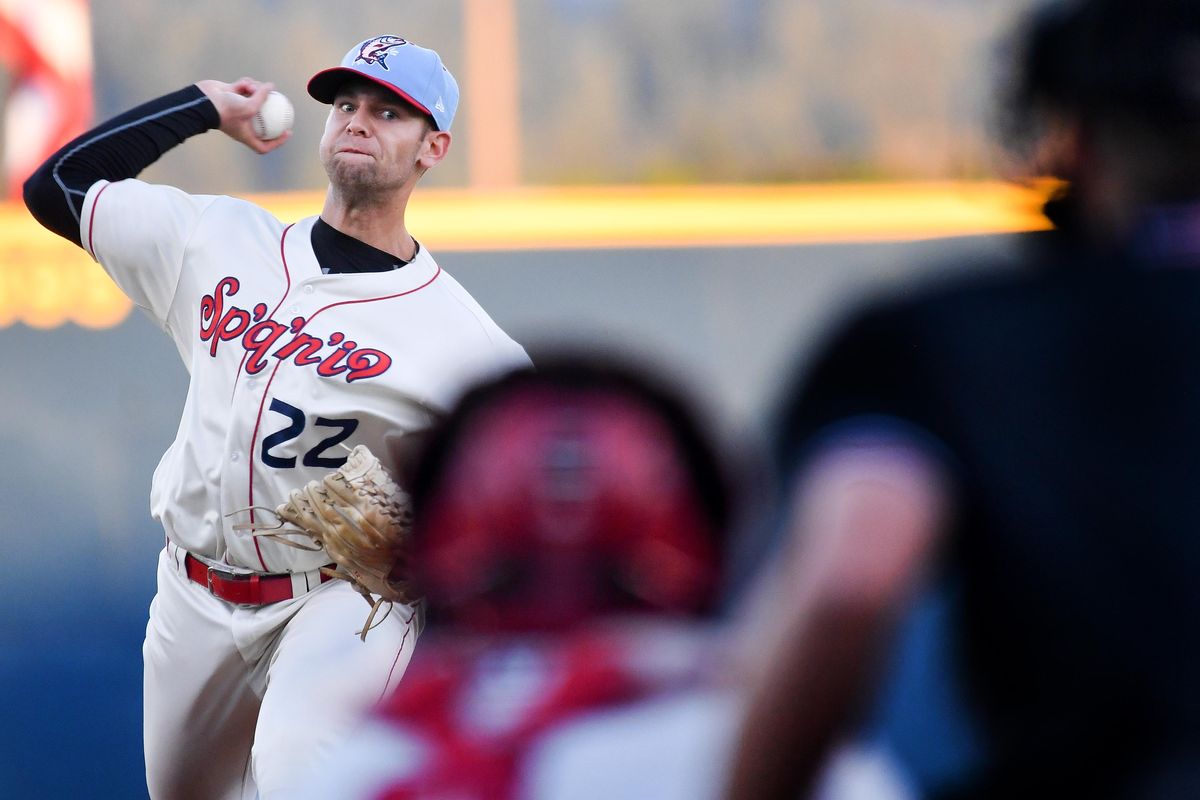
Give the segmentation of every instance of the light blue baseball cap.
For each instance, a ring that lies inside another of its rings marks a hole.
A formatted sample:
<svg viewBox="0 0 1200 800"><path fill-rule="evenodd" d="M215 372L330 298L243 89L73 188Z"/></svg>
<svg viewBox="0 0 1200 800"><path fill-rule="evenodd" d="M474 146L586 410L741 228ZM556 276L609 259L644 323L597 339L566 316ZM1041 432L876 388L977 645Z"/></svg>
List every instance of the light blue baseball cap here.
<svg viewBox="0 0 1200 800"><path fill-rule="evenodd" d="M339 66L320 71L311 78L307 86L308 92L314 99L331 105L339 88L348 78L363 77L392 91L421 111L432 117L438 130L449 131L459 100L459 91L457 83L436 52L416 45L398 36L387 35L370 38L356 45L347 52Z"/></svg>

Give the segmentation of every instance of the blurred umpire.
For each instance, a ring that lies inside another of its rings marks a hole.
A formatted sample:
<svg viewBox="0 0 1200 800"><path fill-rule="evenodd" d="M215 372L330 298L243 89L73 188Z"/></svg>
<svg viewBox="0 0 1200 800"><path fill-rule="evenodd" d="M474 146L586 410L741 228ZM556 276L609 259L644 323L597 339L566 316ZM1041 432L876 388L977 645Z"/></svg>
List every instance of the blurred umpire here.
<svg viewBox="0 0 1200 800"><path fill-rule="evenodd" d="M739 746L729 797L760 800L810 791L829 751L873 699L885 655L895 654L897 622L913 595L955 581L960 587L944 632L981 734L981 758L949 780L913 784L921 797L1200 798L1200 4L1192 0L1095 0L1043 7L1022 30L1010 92L1010 133L1041 174L1063 179L1065 188L1046 208L1058 230L1032 237L1023 270L990 272L872 306L836 333L788 398L780 442L792 505L787 517L793 597L779 606L783 633L758 682Z"/></svg>

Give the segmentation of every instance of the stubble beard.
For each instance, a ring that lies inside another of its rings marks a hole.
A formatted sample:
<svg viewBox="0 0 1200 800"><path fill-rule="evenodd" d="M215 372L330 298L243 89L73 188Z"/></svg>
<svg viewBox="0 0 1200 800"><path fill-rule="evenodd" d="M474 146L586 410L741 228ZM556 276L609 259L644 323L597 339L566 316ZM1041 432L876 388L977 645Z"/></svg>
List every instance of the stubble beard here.
<svg viewBox="0 0 1200 800"><path fill-rule="evenodd" d="M384 205L401 189L408 178L408 175L387 179L381 177L373 164L359 163L348 163L332 158L325 163L325 170L334 192L348 207L363 207Z"/></svg>
<svg viewBox="0 0 1200 800"><path fill-rule="evenodd" d="M340 198L349 205L382 205L384 200L396 191L396 186L381 180L371 167L366 164L346 164L330 163L325 166L325 174L329 176L329 183Z"/></svg>

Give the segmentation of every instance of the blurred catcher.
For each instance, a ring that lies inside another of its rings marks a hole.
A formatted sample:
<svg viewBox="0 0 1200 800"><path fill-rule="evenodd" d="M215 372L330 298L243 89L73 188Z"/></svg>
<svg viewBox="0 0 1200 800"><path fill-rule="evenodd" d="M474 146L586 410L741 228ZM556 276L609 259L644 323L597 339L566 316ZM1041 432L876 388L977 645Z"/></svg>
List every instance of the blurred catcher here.
<svg viewBox="0 0 1200 800"><path fill-rule="evenodd" d="M535 798L701 800L718 792L737 702L721 683L727 673L721 632L711 619L725 571L730 495L721 464L694 416L675 393L621 363L564 357L539 357L538 372L522 371L472 390L433 435L411 483L415 514L408 574L427 605L429 630L404 682L317 773L305 798L435 798L531 800Z"/></svg>

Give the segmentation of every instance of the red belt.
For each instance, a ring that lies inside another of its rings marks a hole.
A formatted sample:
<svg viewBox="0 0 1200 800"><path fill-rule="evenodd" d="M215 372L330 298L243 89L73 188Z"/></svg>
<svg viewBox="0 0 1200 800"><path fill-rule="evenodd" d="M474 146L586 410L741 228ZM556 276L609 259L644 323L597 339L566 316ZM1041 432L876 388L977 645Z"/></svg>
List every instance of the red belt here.
<svg viewBox="0 0 1200 800"><path fill-rule="evenodd" d="M208 589L214 596L232 603L246 605L264 605L291 599L294 595L291 573L268 574L231 572L211 567L190 554L185 554L184 559L188 578ZM319 584L333 579L322 571L319 577Z"/></svg>

